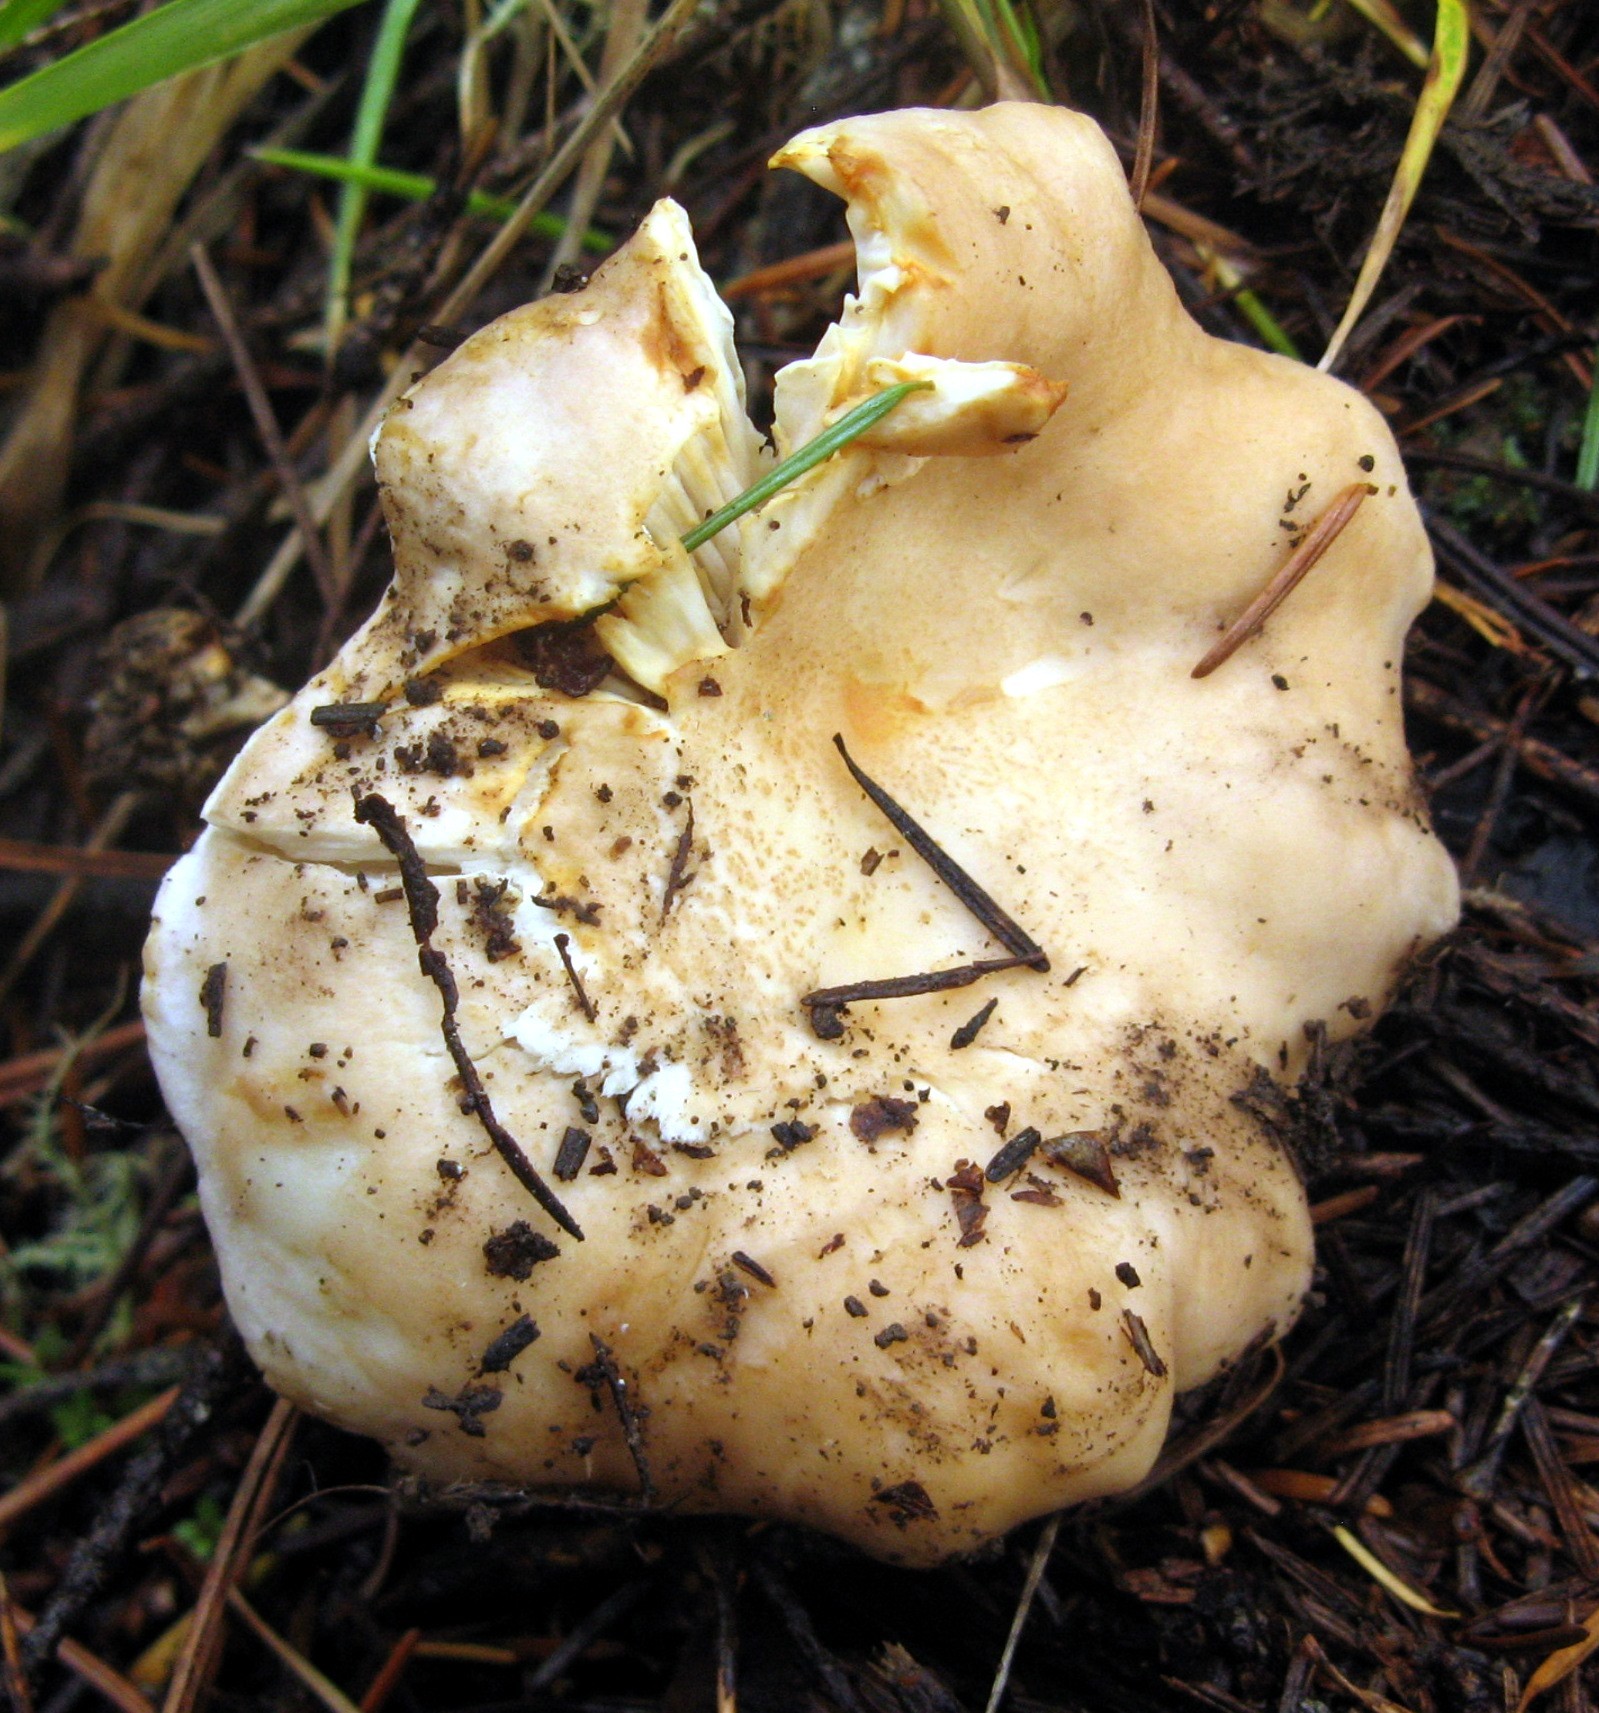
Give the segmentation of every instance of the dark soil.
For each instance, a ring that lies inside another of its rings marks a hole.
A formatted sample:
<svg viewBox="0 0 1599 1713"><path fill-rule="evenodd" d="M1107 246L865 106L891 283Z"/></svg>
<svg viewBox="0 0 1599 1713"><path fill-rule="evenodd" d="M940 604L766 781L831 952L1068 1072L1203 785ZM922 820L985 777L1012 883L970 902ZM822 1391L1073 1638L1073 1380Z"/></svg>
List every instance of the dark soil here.
<svg viewBox="0 0 1599 1713"><path fill-rule="evenodd" d="M246 626L232 623L288 528L279 482L186 254L138 305L157 337L106 335L69 413L70 465L60 502L5 526L11 579L0 788L0 1233L0 1508L0 1634L11 1706L313 1707L317 1699L221 1600L231 1570L260 1619L366 1709L979 1710L986 1701L1040 1533L1029 1527L988 1558L929 1574L892 1571L796 1530L465 1494L450 1508L394 1491L375 1447L277 1409L230 1337L185 1154L162 1110L134 1021L139 949L156 878L194 833L196 806L233 744L185 739L207 644L282 685L298 684L374 604L388 573L369 477L323 536L322 586L301 567ZM1599 856L1599 497L1574 485L1599 315L1599 11L1580 0L1479 0L1472 70L1384 280L1340 367L1393 421L1433 528L1445 588L1412 635L1406 684L1413 748L1468 890L1464 923L1363 1042L1324 1063L1299 1102L1321 1258L1312 1304L1285 1346L1184 1405L1159 1476L1140 1496L1065 1516L1013 1664L1007 1706L1026 1710L1505 1713L1560 1648L1599 1641L1599 1407ZM455 99L461 7L422 7L381 157L442 186L419 206L375 198L356 260L357 314L330 366L319 355L329 188L248 160L256 141L343 152L376 15L364 5L314 35L214 151L191 192L224 210L202 233L300 477L310 483L492 228L462 211L467 183L519 195L546 148L543 60L520 132L463 155ZM1352 8L1315 15L1280 0L1159 1L1159 192L1249 244L1252 291L1312 359L1337 321L1403 143L1420 77ZM636 93L593 224L622 236L666 187L685 204L719 282L843 238L836 204L762 162L796 128L848 112L961 99L969 80L953 38L923 0L710 0ZM70 249L78 201L107 129L90 122L32 160L14 207L35 233L0 257L6 408L26 408L30 361L94 276ZM1135 0L1065 0L1043 19L1056 95L1093 113L1133 160L1146 26ZM735 299L759 415L774 367L805 351L836 311L846 277L827 267ZM1155 241L1200 321L1229 339L1258 336L1190 240L1152 222ZM536 292L550 247L525 240L470 307L466 329ZM1579 1666L1535 1704L1574 1713L1599 1699L1599 1674ZM192 1611L227 1647L192 1651L173 1689L174 1624ZM99 1438L171 1385L182 1390L158 1431ZM1403 1605L1350 1552L1359 1543L1437 1611ZM580 88L563 67L551 86L557 141L579 112ZM103 26L94 9L16 64L49 58ZM83 1445L88 1467L52 1488L48 1472Z"/></svg>

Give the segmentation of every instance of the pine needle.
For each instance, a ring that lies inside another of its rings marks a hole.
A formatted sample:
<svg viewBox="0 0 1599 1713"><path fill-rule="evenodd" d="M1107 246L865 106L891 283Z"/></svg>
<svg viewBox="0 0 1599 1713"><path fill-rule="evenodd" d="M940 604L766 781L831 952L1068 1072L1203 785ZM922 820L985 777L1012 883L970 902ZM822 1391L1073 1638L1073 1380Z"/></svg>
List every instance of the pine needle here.
<svg viewBox="0 0 1599 1713"><path fill-rule="evenodd" d="M909 393L932 388L929 381L912 381L887 388L853 408L845 416L784 459L766 475L681 537L684 548L691 553L738 519L757 509L782 489L864 434L898 405Z"/></svg>

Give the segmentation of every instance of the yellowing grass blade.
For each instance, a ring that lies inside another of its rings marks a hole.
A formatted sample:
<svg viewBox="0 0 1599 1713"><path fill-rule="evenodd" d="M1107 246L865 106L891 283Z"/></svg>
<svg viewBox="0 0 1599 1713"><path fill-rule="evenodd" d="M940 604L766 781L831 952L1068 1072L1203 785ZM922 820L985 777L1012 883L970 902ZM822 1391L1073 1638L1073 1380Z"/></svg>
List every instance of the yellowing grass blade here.
<svg viewBox="0 0 1599 1713"><path fill-rule="evenodd" d="M1419 68L1425 70L1430 62L1427 46L1410 29L1391 0L1348 0L1348 4L1382 32L1401 53Z"/></svg>
<svg viewBox="0 0 1599 1713"><path fill-rule="evenodd" d="M1466 67L1470 40L1469 21L1463 0L1438 0L1434 39L1425 82L1414 113L1410 131L1374 236L1363 262L1349 304L1318 366L1324 372L1331 368L1372 295L1399 236L1440 131L1456 96Z"/></svg>

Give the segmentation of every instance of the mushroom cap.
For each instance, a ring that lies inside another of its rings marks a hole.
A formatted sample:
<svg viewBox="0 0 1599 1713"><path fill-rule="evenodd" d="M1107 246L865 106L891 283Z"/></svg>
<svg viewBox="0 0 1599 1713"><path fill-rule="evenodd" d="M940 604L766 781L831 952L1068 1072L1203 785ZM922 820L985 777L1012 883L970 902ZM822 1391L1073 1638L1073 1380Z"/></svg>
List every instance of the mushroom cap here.
<svg viewBox="0 0 1599 1713"><path fill-rule="evenodd" d="M157 1072L191 1146L234 1317L272 1385L312 1410L382 1440L423 1476L640 1494L665 1505L803 1520L897 1562L932 1564L1046 1510L1134 1485L1158 1454L1174 1397L1290 1325L1310 1274L1311 1229L1287 1138L1310 1039L1353 1035L1457 909L1452 867L1431 834L1403 744L1398 687L1403 634L1430 589L1430 554L1389 432L1360 395L1295 363L1207 337L1181 309L1096 126L1063 110L1007 103L975 113L896 112L808 131L777 158L848 197L862 284L814 357L779 376L777 441L787 451L896 378L932 383L857 443L691 555L677 537L763 471L724 311L698 267L682 212L665 202L583 291L518 309L470 339L400 401L375 444L398 570L379 613L243 752L207 806L208 831L164 883L147 952L146 1013ZM441 897L431 943L454 977L459 1034L493 1107L584 1235L562 1231L496 1153L449 1054L393 857L353 807L375 793L391 804ZM833 738L1048 954L963 987L806 1012L807 992L1007 956L1006 932L972 914L856 782ZM1364 478L1376 491L1260 636L1203 682L1190 669L1338 490Z"/></svg>

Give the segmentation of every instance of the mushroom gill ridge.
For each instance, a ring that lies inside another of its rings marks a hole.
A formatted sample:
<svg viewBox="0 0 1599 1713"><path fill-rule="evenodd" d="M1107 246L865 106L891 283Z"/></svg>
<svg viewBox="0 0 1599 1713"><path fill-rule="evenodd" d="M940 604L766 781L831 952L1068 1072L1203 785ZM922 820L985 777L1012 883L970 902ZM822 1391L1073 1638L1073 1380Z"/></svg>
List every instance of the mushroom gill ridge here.
<svg viewBox="0 0 1599 1713"><path fill-rule="evenodd" d="M861 286L814 356L778 377L777 449L786 454L887 384L920 385L879 427L690 555L677 538L770 467L745 413L730 320L698 266L682 213L664 202L583 290L518 309L472 337L396 405L374 448L396 551L396 581L371 622L245 749L206 807L208 830L164 884L147 953L146 1016L162 1087L195 1153L233 1315L272 1384L435 1478L603 1488L675 1506L803 1520L897 1561L930 1564L1056 1506L1133 1485L1157 1455L1173 1398L1292 1322L1309 1273L1310 1226L1286 1137L1309 1039L1353 1034L1455 912L1452 872L1420 809L1398 719L1398 655L1432 569L1390 434L1358 394L1293 363L1208 338L1187 318L1143 235L1109 144L1077 114L1005 103L973 114L895 112L806 132L777 158L848 197ZM1372 490L1267 626L1203 681L1191 670L1353 482Z"/></svg>

